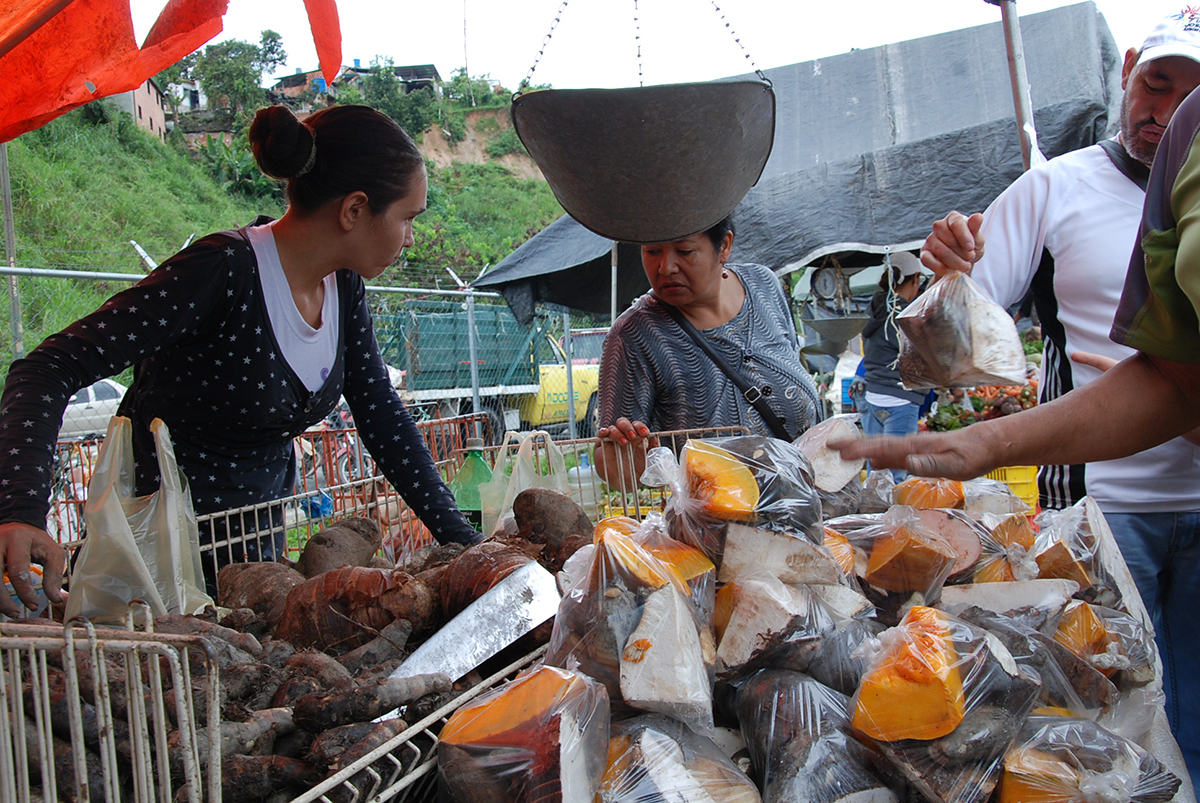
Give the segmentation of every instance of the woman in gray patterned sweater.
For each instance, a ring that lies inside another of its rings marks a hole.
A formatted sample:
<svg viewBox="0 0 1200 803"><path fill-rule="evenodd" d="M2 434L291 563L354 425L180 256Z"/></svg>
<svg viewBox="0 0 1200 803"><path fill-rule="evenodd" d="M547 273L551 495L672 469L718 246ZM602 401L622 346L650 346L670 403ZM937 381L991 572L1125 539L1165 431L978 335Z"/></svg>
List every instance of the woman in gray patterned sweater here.
<svg viewBox="0 0 1200 803"><path fill-rule="evenodd" d="M614 465L616 445L634 445L635 477L641 473L645 449L657 445L650 432L739 425L769 437L771 429L734 383L672 318L668 305L677 308L716 352L762 392L767 402L793 439L821 419L817 388L801 360L795 327L781 283L769 269L761 265L728 263L735 232L729 217L708 230L676 242L642 245L642 263L652 288L617 319L605 341L600 371L597 469L610 485L633 485L628 477L619 483Z"/></svg>

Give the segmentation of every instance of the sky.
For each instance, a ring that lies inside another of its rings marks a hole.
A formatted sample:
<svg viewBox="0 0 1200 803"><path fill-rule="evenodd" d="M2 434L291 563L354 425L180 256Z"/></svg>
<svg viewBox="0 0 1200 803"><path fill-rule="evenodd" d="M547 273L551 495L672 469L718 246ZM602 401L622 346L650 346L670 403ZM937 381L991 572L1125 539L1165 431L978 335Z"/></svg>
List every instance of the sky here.
<svg viewBox="0 0 1200 803"><path fill-rule="evenodd" d="M390 57L396 65L433 63L445 79L465 63L471 75L488 75L511 90L528 74L560 9L561 16L531 81L561 88L617 87L706 80L751 72L751 62L765 69L1000 20L1000 8L979 0L636 0L640 38L635 27L635 0L373 0L338 0L344 65L357 59L366 67L378 56ZM303 0L230 0L224 31L213 42L229 38L257 42L262 29L280 32L289 60L273 77L318 67ZM1198 0L1095 0L1121 51L1137 46L1157 21ZM144 38L164 4L163 0L130 0L138 42ZM1069 0L1022 0L1014 4L1022 16L1071 4ZM737 33L740 45L725 27Z"/></svg>

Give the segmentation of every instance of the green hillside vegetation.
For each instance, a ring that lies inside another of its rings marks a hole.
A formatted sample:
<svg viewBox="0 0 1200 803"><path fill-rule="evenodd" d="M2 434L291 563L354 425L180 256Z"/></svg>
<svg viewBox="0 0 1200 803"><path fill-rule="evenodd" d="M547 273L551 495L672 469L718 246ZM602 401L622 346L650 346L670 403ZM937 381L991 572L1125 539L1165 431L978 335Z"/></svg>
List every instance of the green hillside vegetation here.
<svg viewBox="0 0 1200 803"><path fill-rule="evenodd" d="M129 242L137 241L155 261L163 261L192 237L249 223L259 213L278 217L283 211L280 191L256 172L243 141L213 147L194 155L175 142L164 143L137 128L130 117L101 101L70 113L8 144L17 239L16 264L21 267L131 273L149 270ZM500 164L460 164L437 170L430 165L429 210L415 224L416 245L407 255L408 265L385 272L380 283L402 286L454 286L444 267L451 266L465 279L473 279L483 265L494 264L563 212L544 181L517 178ZM127 283L22 278L20 282L26 350L97 306ZM0 366L6 368L12 352L8 320L0 330Z"/></svg>

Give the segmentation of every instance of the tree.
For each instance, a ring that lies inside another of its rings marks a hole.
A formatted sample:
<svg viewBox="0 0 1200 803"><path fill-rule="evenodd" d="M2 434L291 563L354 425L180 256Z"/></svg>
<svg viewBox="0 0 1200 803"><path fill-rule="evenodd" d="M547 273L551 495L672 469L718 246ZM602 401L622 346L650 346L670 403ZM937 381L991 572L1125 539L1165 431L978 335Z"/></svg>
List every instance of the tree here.
<svg viewBox="0 0 1200 803"><path fill-rule="evenodd" d="M437 119L436 100L431 90L423 88L407 93L405 84L396 77L394 63L390 58L377 57L372 62L370 71L362 80L362 102L388 115L416 139Z"/></svg>
<svg viewBox="0 0 1200 803"><path fill-rule="evenodd" d="M211 106L231 110L235 115L260 105L266 100L266 94L261 85L263 73L285 64L287 56L279 34L270 30L264 30L258 45L239 40L228 40L206 47L191 70L192 76L203 88Z"/></svg>

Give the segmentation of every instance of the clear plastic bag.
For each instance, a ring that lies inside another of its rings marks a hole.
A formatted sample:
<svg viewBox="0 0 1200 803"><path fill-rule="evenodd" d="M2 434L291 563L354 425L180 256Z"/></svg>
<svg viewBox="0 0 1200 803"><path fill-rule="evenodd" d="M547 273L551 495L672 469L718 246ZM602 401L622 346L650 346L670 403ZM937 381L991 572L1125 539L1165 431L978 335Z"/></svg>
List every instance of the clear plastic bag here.
<svg viewBox="0 0 1200 803"><path fill-rule="evenodd" d="M1036 519L1039 529L1034 548L1034 556L1039 568L1039 577L1070 579L1080 584L1077 598L1111 608L1122 608L1122 596L1115 579L1108 570L1096 527L1100 527L1100 522L1093 523L1092 518L1102 515L1094 504L1089 505L1089 496L1068 509L1043 511Z"/></svg>
<svg viewBox="0 0 1200 803"><path fill-rule="evenodd" d="M804 671L822 648L822 639L835 630L839 618L810 586L785 584L769 571L761 568L751 568L740 573L735 581L726 583L717 594L717 675L726 678L750 668L767 666Z"/></svg>
<svg viewBox="0 0 1200 803"><path fill-rule="evenodd" d="M939 803L983 803L993 791L1005 751L1038 698L1040 683L1031 673L1021 669L1001 642L985 631L937 609L917 605L910 610L900 625L880 634L880 649L850 703L852 726L887 757L891 765L930 800Z"/></svg>
<svg viewBox="0 0 1200 803"><path fill-rule="evenodd" d="M513 502L519 493L530 488L547 488L570 496L571 490L562 451L544 431L533 431L523 435L509 431L498 453L496 465L491 480L479 486L483 532L489 536L509 531L516 533L515 523L512 518ZM518 439L520 444L515 454L511 451L510 444Z"/></svg>
<svg viewBox="0 0 1200 803"><path fill-rule="evenodd" d="M893 490L896 484L892 472L886 469L870 471L865 479L857 513L864 514L885 513L893 504Z"/></svg>
<svg viewBox="0 0 1200 803"><path fill-rule="evenodd" d="M852 542L868 550L868 560L862 578L867 587L868 597L886 612L885 621L898 621L901 606L909 602L931 604L938 599L942 586L950 575L959 556L948 540L924 524L917 510L897 504L881 517L880 521L874 526L847 535Z"/></svg>
<svg viewBox="0 0 1200 803"><path fill-rule="evenodd" d="M652 510L630 536L653 555L673 567L680 577L687 583L702 624L707 627L712 626L717 580L716 566L704 553L695 547L676 540L667 535L667 527L662 514Z"/></svg>
<svg viewBox="0 0 1200 803"><path fill-rule="evenodd" d="M1145 685L1155 680L1156 648L1150 633L1141 623L1127 613L1075 600L1068 606L1053 636L1054 640L1087 661L1123 690Z"/></svg>
<svg viewBox="0 0 1200 803"><path fill-rule="evenodd" d="M985 512L980 520L986 532L981 537L981 555L974 568L973 582L1007 582L1037 579L1039 570L1033 553L1036 535L1027 517L1019 512L1003 516Z"/></svg>
<svg viewBox="0 0 1200 803"><path fill-rule="evenodd" d="M732 521L745 523L756 527L800 534L817 544L822 543L821 505L813 483L811 466L798 448L784 441L758 436L741 436L708 440L688 440L681 453L681 470L667 505L667 518L670 536L697 547L718 565L723 547L723 526Z"/></svg>
<svg viewBox="0 0 1200 803"><path fill-rule="evenodd" d="M712 732L712 691L715 650L711 628L701 622L690 588L671 565L659 559L629 536L612 528L599 533L587 572L562 598L545 659L546 664L580 671L606 685L613 711L657 711L682 720L700 732Z"/></svg>
<svg viewBox="0 0 1200 803"><path fill-rule="evenodd" d="M1004 767L997 803L1023 803L1034 800L1049 803L1075 803L1079 801L1104 801L1108 803L1165 803L1173 798L1181 785L1181 780L1161 765L1157 759L1133 743L1086 719L1034 714L1027 719L1004 759Z"/></svg>
<svg viewBox="0 0 1200 803"><path fill-rule="evenodd" d="M1015 324L1006 311L989 298L967 274L952 270L895 317L900 331L899 369L902 383L909 389L1025 384L1026 379L1026 358Z"/></svg>
<svg viewBox="0 0 1200 803"><path fill-rule="evenodd" d="M158 418L151 423L161 479L160 489L149 496L135 497L132 422L126 417L113 417L89 486L84 516L88 532L72 575L65 615L68 620L78 615L95 621L122 622L128 605L133 599L147 600L155 617L171 613L193 614L214 603L205 592L199 550L198 529L187 481L178 469L167 425Z"/></svg>
<svg viewBox="0 0 1200 803"><path fill-rule="evenodd" d="M894 486L893 499L895 505L905 505L920 509L962 509L964 505L964 484L955 480L921 477L911 477Z"/></svg>
<svg viewBox="0 0 1200 803"><path fill-rule="evenodd" d="M800 672L765 668L749 676L739 687L736 700L737 715L764 803L792 803L796 801L835 801L854 796L853 800L874 803L894 803L898 798L873 772L874 758L863 745L848 735L847 697Z"/></svg>
<svg viewBox="0 0 1200 803"><path fill-rule="evenodd" d="M642 715L629 720L613 724L608 753L608 766L597 799L601 803L671 803L711 801L727 801L731 803L758 803L760 797L752 781L707 737L694 733L679 723L661 715Z"/></svg>
<svg viewBox="0 0 1200 803"><path fill-rule="evenodd" d="M796 440L795 444L810 462L814 477L814 483L818 491L831 494L838 492L854 479L858 478L865 463L864 459L844 460L839 451L828 448L825 443L831 439L843 440L862 437L858 426L859 414L844 414L833 416L811 427Z"/></svg>
<svg viewBox="0 0 1200 803"><path fill-rule="evenodd" d="M986 478L978 478L963 482L964 508L967 512L980 514L985 513L1001 514L1016 513L1027 513L1030 509L1029 505L1015 495L1007 484L998 480Z"/></svg>
<svg viewBox="0 0 1200 803"><path fill-rule="evenodd" d="M483 800L504 800L516 803L535 803L547 799L591 801L602 780L610 731L608 698L603 686L582 674L544 665L480 697L456 710L442 730L438 742L439 803L472 803Z"/></svg>

